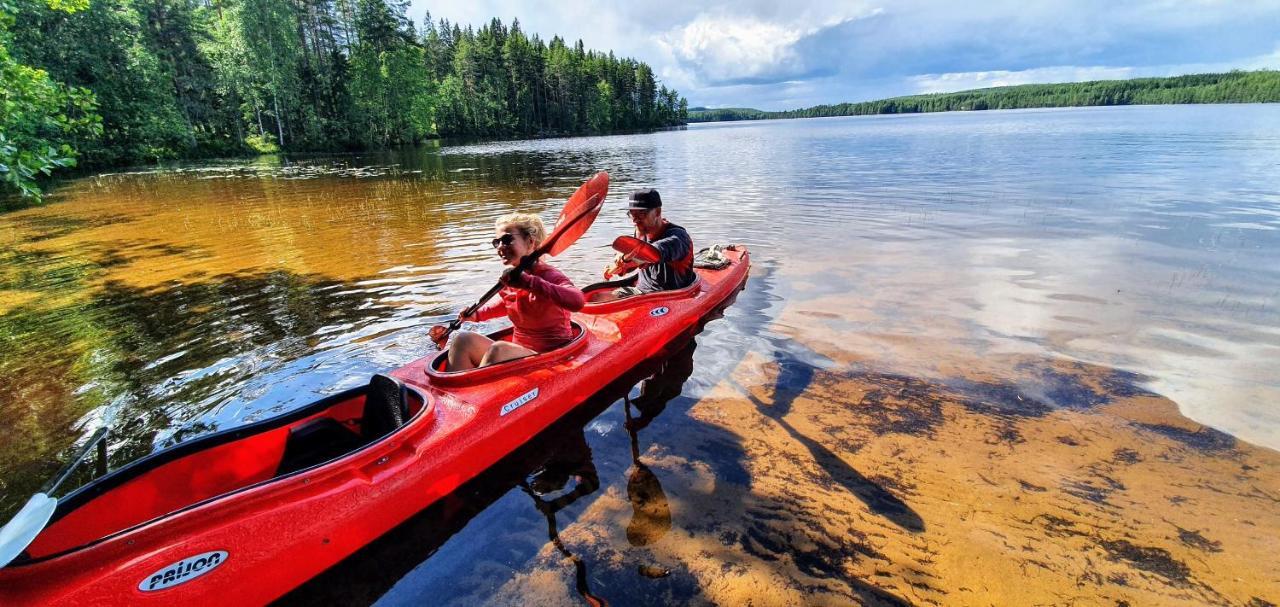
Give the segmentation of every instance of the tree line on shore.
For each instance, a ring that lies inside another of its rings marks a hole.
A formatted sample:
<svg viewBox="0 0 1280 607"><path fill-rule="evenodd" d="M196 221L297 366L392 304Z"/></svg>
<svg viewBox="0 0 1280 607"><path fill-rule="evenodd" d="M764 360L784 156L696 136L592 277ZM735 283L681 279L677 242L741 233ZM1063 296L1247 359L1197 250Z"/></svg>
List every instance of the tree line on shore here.
<svg viewBox="0 0 1280 607"><path fill-rule="evenodd" d="M979 89L959 92L916 95L864 102L823 105L789 111L764 111L748 108L694 108L689 111L688 122L698 122L819 117L976 110L1119 105L1280 102L1280 71L1235 71L1227 73L1189 75L1173 77L1052 84L1036 84Z"/></svg>
<svg viewBox="0 0 1280 607"><path fill-rule="evenodd" d="M553 37L549 42L521 30L517 19L509 26L496 18L478 28L425 17L418 27L406 16L408 0L0 0L0 173L0 188L39 197L38 179L63 166L107 167L167 159L234 155L254 152L356 150L410 144L434 137L521 137L615 132L684 124L688 104L677 92L659 83L649 65Z"/></svg>

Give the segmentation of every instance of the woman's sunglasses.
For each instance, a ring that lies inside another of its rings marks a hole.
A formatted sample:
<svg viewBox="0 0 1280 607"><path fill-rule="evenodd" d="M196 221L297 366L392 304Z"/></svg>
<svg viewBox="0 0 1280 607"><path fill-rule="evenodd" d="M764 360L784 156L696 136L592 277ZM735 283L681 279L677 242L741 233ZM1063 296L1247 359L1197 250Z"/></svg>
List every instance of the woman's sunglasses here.
<svg viewBox="0 0 1280 607"><path fill-rule="evenodd" d="M512 233L507 233L502 236L494 239L491 242L492 247L496 249L503 245L510 246L514 243L515 237Z"/></svg>

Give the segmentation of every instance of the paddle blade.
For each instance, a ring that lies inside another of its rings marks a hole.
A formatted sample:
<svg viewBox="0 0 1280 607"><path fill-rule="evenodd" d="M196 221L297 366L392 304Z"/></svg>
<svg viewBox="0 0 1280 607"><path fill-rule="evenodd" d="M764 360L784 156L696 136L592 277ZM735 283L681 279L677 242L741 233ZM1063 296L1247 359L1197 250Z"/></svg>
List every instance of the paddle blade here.
<svg viewBox="0 0 1280 607"><path fill-rule="evenodd" d="M435 325L429 331L429 338L436 344L438 349L443 349L451 332L449 327L442 325Z"/></svg>
<svg viewBox="0 0 1280 607"><path fill-rule="evenodd" d="M34 494L18 513L0 529L0 569L7 565L24 551L47 524L56 509L57 501L42 493Z"/></svg>
<svg viewBox="0 0 1280 607"><path fill-rule="evenodd" d="M589 228L602 207L608 191L609 178L607 172L601 171L590 178L572 195L562 211L554 229L537 249L522 258L516 269L522 271L530 269L543 254L555 256L567 249ZM503 287L504 283L498 282L472 306L466 310L463 316L469 316L481 307ZM455 321L444 333L436 332L432 336L433 340L447 339L449 333L456 328L459 322Z"/></svg>
<svg viewBox="0 0 1280 607"><path fill-rule="evenodd" d="M661 261L661 253L653 245L638 238L624 235L616 238L612 245L613 249L623 254L626 259L638 261L646 263L657 263Z"/></svg>
<svg viewBox="0 0 1280 607"><path fill-rule="evenodd" d="M601 171L590 178L571 196L561 213L551 234L545 241L544 247L548 255L557 256L573 244L591 225L598 214L608 193L609 177L607 172Z"/></svg>

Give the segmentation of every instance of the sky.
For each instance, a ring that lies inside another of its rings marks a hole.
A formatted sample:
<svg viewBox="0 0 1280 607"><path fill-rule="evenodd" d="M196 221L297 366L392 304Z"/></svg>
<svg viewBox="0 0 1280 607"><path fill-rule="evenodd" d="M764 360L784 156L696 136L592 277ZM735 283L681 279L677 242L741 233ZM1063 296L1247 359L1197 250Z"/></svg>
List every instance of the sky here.
<svg viewBox="0 0 1280 607"><path fill-rule="evenodd" d="M477 27L496 16L509 25L517 17L524 32L584 41L586 47L648 62L663 83L678 90L693 107L748 107L777 110L929 92L941 92L1015 84L1110 79L1280 67L1280 0L983 0L978 2L919 0L825 2L817 0L748 0L693 2L686 0L562 0L541 2L506 0L412 0L409 16L420 25L425 13Z"/></svg>

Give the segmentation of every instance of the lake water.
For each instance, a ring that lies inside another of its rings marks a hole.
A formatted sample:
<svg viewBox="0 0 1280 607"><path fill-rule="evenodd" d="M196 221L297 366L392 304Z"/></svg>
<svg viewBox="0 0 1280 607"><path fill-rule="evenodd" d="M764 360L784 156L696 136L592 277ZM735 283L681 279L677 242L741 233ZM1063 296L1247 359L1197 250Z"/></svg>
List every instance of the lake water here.
<svg viewBox="0 0 1280 607"><path fill-rule="evenodd" d="M185 439L280 413L420 356L432 347L425 332L490 287L500 267L488 244L494 217L518 209L553 217L568 194L597 169L612 174L611 200L589 233L555 263L580 285L597 280L613 236L629 231L621 199L634 187L658 187L669 218L690 230L697 244L744 243L752 250L752 277L736 301L627 404L605 393L542 442L285 599L405 605L447 597L461 604L610 602L960 604L1062 602L1067 596L1105 604L1280 603L1280 454L1280 105L1058 109L707 124L649 134L428 147L376 155L202 163L76 179L57 188L46 206L0 214L0 511L6 516L56 470L77 439L108 423L113 466ZM554 511L538 500L563 493L575 498Z"/></svg>

